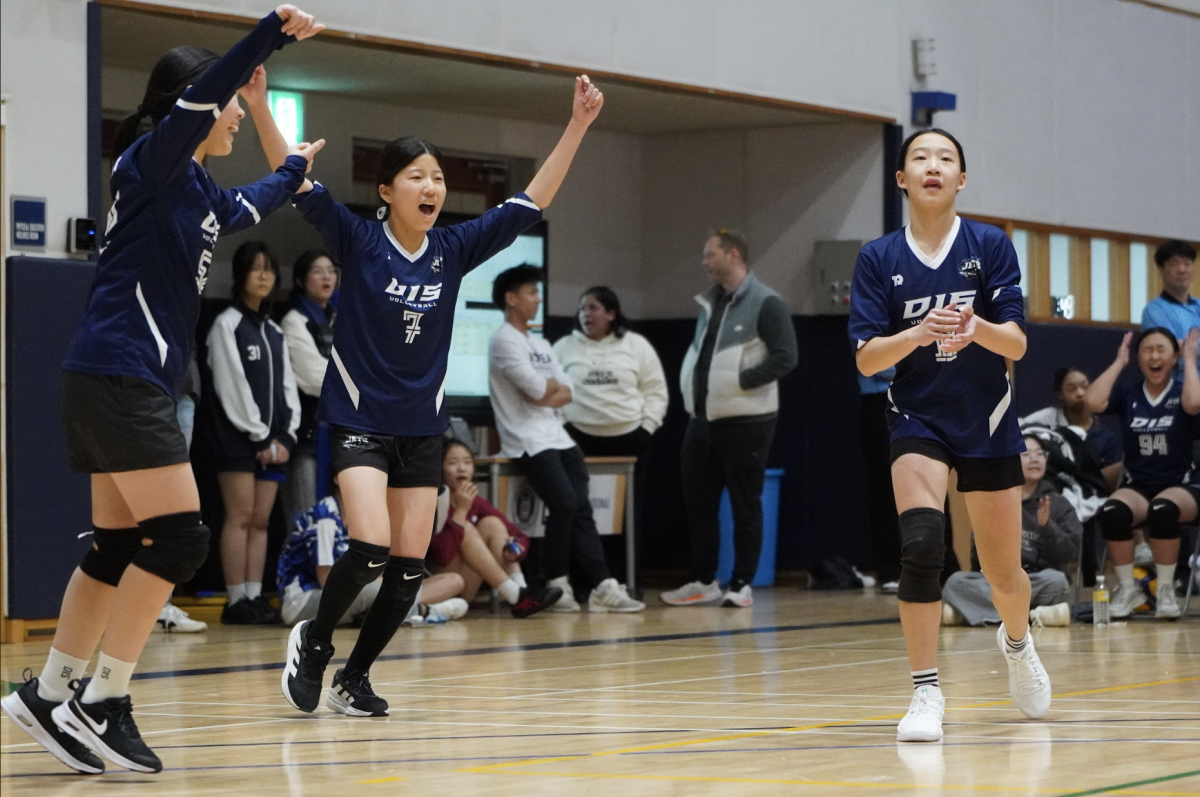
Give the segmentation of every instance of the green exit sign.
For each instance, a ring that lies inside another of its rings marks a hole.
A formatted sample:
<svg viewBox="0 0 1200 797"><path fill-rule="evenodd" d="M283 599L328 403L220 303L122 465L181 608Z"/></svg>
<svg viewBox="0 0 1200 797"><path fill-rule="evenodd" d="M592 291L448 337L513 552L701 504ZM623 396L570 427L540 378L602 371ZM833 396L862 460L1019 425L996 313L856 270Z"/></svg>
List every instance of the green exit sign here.
<svg viewBox="0 0 1200 797"><path fill-rule="evenodd" d="M268 90L268 103L273 117L278 128L289 145L293 145L304 140L304 99L302 93L294 92Z"/></svg>

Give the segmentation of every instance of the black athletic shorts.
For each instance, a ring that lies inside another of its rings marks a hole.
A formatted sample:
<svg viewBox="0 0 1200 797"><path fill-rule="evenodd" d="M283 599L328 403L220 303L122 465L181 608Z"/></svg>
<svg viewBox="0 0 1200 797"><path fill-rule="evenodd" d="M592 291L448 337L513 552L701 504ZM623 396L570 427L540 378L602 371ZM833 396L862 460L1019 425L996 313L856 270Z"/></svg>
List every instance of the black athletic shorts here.
<svg viewBox="0 0 1200 797"><path fill-rule="evenodd" d="M1149 501L1168 488L1177 487L1187 490L1200 508L1200 487L1190 483L1183 483L1156 485L1149 485L1137 483L1128 483L1126 480L1129 474L1125 474L1118 485L1118 489L1128 489L1136 492Z"/></svg>
<svg viewBox="0 0 1200 797"><path fill-rule="evenodd" d="M336 425L330 425L330 441L332 452L332 470L335 475L348 468L358 466L370 466L388 474L388 487L395 488L430 487L436 488L442 486L442 468L443 436L394 436L374 434Z"/></svg>
<svg viewBox="0 0 1200 797"><path fill-rule="evenodd" d="M63 395L62 412L70 468L77 473L113 473L162 467L189 462L188 445L178 423L176 402L158 387L141 379L125 376L104 376L65 371L63 375Z"/></svg>
<svg viewBox="0 0 1200 797"><path fill-rule="evenodd" d="M926 438L904 437L891 442L891 463L895 462L900 456L911 453L918 454L943 463L958 473L957 487L959 492L996 492L1023 485L1025 480L1019 454L1001 457L977 458L955 456L943 443Z"/></svg>

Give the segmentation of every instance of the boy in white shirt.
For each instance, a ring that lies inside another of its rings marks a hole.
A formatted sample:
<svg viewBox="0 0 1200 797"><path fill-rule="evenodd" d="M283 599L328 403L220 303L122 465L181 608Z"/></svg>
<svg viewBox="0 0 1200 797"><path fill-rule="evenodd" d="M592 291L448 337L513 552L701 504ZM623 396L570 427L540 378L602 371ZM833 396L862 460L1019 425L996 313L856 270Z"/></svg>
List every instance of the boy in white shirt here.
<svg viewBox="0 0 1200 797"><path fill-rule="evenodd" d="M624 586L610 576L597 531L588 494L588 474L583 455L563 426L557 410L571 401L571 383L557 361L548 342L529 333L529 324L537 315L541 300L538 285L544 278L541 269L523 264L500 273L493 284L493 301L505 314L505 323L489 340L489 388L501 445L501 455L514 459L547 508L544 565L550 586L561 587L564 596L548 611L580 612L568 580L572 552L591 589L588 606L592 612L639 612L645 605L629 597Z"/></svg>

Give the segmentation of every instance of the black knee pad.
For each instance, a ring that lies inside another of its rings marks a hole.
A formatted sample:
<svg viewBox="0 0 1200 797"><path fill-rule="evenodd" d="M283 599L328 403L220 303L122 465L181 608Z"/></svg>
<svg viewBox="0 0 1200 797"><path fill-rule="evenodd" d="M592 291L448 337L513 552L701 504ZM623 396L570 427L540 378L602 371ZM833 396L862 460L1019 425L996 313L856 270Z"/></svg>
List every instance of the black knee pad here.
<svg viewBox="0 0 1200 797"><path fill-rule="evenodd" d="M117 586L125 570L142 546L143 535L139 527L124 529L107 529L95 528L91 547L84 556L80 564L80 569L91 578L112 586Z"/></svg>
<svg viewBox="0 0 1200 797"><path fill-rule="evenodd" d="M384 570L383 583L376 598L376 603L382 602L389 610L406 613L418 596L425 572L425 564L423 559L393 556Z"/></svg>
<svg viewBox="0 0 1200 797"><path fill-rule="evenodd" d="M132 564L149 573L176 585L190 580L206 560L209 546L210 530L203 524L200 512L185 512L151 518L139 523L142 539L141 546L132 559Z"/></svg>
<svg viewBox="0 0 1200 797"><path fill-rule="evenodd" d="M1133 514L1131 509L1121 501L1109 499L1101 507L1096 516L1102 537L1107 541L1128 541L1133 539Z"/></svg>
<svg viewBox="0 0 1200 797"><path fill-rule="evenodd" d="M390 559L389 547L351 539L345 552L333 566L339 571L339 577L348 577L355 585L362 587L374 581L383 574Z"/></svg>
<svg viewBox="0 0 1200 797"><path fill-rule="evenodd" d="M1150 538L1169 540L1180 538L1181 532L1179 523L1180 509L1174 502L1163 498L1154 498L1150 504L1147 517L1148 530Z"/></svg>
<svg viewBox="0 0 1200 797"><path fill-rule="evenodd" d="M901 571L897 596L901 600L916 603L932 603L941 600L941 589L940 576L943 569L945 556L945 516L943 512L930 508L915 508L904 512L898 517L901 534Z"/></svg>

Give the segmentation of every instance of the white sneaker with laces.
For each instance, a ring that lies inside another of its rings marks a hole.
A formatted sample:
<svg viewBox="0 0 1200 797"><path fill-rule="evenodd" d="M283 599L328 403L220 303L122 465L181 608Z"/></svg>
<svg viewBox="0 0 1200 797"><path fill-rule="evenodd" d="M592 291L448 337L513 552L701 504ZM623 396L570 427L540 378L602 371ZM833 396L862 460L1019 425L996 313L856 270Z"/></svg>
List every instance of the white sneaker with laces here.
<svg viewBox="0 0 1200 797"><path fill-rule="evenodd" d="M592 590L588 600L588 612L605 613L609 612L622 613L642 612L645 608L644 603L633 599L628 595L626 586L617 582L613 577L603 581Z"/></svg>
<svg viewBox="0 0 1200 797"><path fill-rule="evenodd" d="M735 608L742 607L750 607L753 603L752 590L750 584L745 584L738 590L727 589L722 596L722 606L727 607Z"/></svg>
<svg viewBox="0 0 1200 797"><path fill-rule="evenodd" d="M897 727L896 739L900 742L934 742L943 739L942 723L945 707L945 700L939 688L935 686L922 686L915 689L908 711Z"/></svg>
<svg viewBox="0 0 1200 797"><path fill-rule="evenodd" d="M1069 627L1071 616L1069 603L1063 602L1056 604L1036 607L1030 611L1030 623L1036 627Z"/></svg>
<svg viewBox="0 0 1200 797"><path fill-rule="evenodd" d="M561 576L548 582L548 587L559 587L562 591L562 595L559 600L545 610L550 612L569 613L576 613L581 611L581 606L575 598L574 593L567 576Z"/></svg>
<svg viewBox="0 0 1200 797"><path fill-rule="evenodd" d="M943 601L942 616L942 626L962 626L966 625L966 621L962 614L951 605L950 603Z"/></svg>
<svg viewBox="0 0 1200 797"><path fill-rule="evenodd" d="M467 612L469 607L466 601L460 598L455 597L444 601L428 605L427 613L424 618L424 622L428 624L439 624L463 617Z"/></svg>
<svg viewBox="0 0 1200 797"><path fill-rule="evenodd" d="M1175 620L1181 616L1181 610L1174 584L1159 582L1156 595L1156 611L1155 615L1157 619Z"/></svg>
<svg viewBox="0 0 1200 797"><path fill-rule="evenodd" d="M660 598L663 603L676 606L709 604L719 602L724 598L718 582L715 580L707 584L697 581L690 582L677 589L661 593Z"/></svg>
<svg viewBox="0 0 1200 797"><path fill-rule="evenodd" d="M205 631L208 627L206 622L193 619L185 611L169 602L160 612L155 628L170 633L197 633Z"/></svg>
<svg viewBox="0 0 1200 797"><path fill-rule="evenodd" d="M1005 625L1001 624L997 632L997 641L1005 657L1008 669L1009 692L1015 704L1026 717L1037 719L1043 716L1049 708L1051 700L1051 685L1047 674L1034 648L1032 634L1027 632L1025 646L1019 651L1011 651L1007 646Z"/></svg>
<svg viewBox="0 0 1200 797"><path fill-rule="evenodd" d="M1145 602L1145 598L1136 584L1128 589L1119 584L1114 591L1110 604L1110 618L1117 619L1126 618Z"/></svg>

